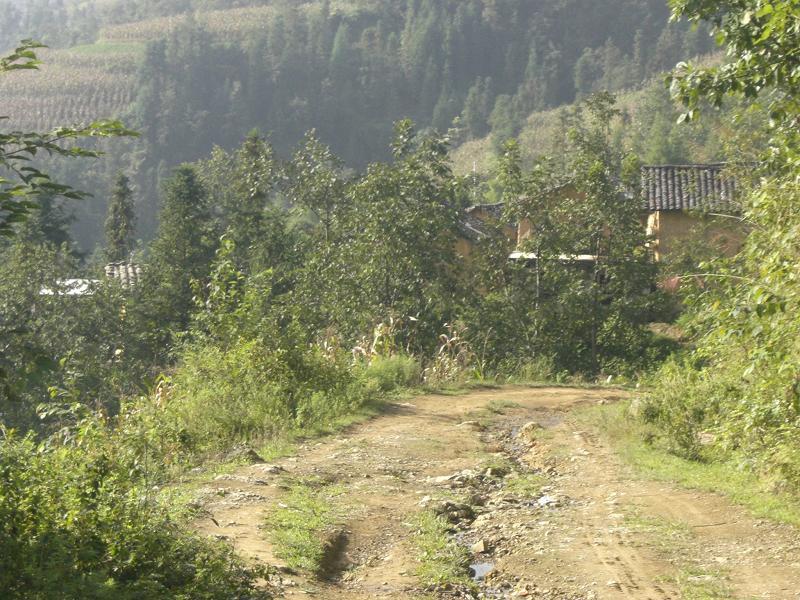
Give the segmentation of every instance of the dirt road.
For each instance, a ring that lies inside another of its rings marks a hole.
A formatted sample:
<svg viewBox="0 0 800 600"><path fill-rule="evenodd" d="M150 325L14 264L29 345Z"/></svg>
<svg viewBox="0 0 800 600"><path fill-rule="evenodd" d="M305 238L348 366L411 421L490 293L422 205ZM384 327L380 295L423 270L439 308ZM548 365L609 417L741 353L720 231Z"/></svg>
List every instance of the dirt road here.
<svg viewBox="0 0 800 600"><path fill-rule="evenodd" d="M296 482L336 485L336 521L318 575L286 568L270 579L278 596L328 598L420 598L665 599L762 598L796 600L800 597L800 536L794 528L757 520L722 497L637 479L596 435L579 425L572 412L586 403L614 402L620 391L555 388L506 388L455 396L431 395L391 405L385 414L335 436L301 447L296 455L271 465L255 464L218 478L200 493L208 513L196 521L199 531L229 540L242 555L270 565L286 565L264 529L265 518L280 507ZM452 521L452 542L471 550L475 582L473 586L452 582L437 586L419 577L420 553L415 540L414 517L425 509L435 511Z"/></svg>

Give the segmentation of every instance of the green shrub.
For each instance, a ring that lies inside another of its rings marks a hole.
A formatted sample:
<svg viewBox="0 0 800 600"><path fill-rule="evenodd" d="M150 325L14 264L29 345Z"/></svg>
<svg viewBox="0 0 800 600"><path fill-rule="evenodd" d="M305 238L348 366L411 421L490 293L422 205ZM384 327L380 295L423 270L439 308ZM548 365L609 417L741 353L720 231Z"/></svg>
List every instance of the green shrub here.
<svg viewBox="0 0 800 600"><path fill-rule="evenodd" d="M670 451L685 458L698 459L701 455L700 434L704 428L710 425L709 419L715 412L714 390L707 376L694 368L689 361L676 358L666 362L654 378L653 386L645 398L640 409L640 414L646 422L658 425L664 433L664 443Z"/></svg>
<svg viewBox="0 0 800 600"><path fill-rule="evenodd" d="M498 374L507 376L509 381L513 383L529 383L553 381L558 379L555 362L552 356L544 355L540 355L524 360L507 360L498 365Z"/></svg>
<svg viewBox="0 0 800 600"><path fill-rule="evenodd" d="M732 261L718 261L702 269L715 275L687 295L687 304L691 310L682 325L695 337L695 347L680 360L669 361L657 374L642 410L642 416L660 427L668 448L689 458L719 458L740 461L741 467L755 470L774 485L800 491L800 323L800 288L798 242L800 238L800 185L795 178L776 179L762 181L762 187L753 194L745 218L760 225L751 232L741 254Z"/></svg>
<svg viewBox="0 0 800 600"><path fill-rule="evenodd" d="M236 442L260 440L283 431L310 429L353 411L363 405L366 395L350 366L341 359L324 355L314 347L282 349L269 347L259 339L235 345L226 350L204 344L186 352L174 376L166 408L186 433L193 447L198 450L223 449Z"/></svg>
<svg viewBox="0 0 800 600"><path fill-rule="evenodd" d="M249 569L235 557L231 548L186 533L161 505L150 496L151 490L147 480L131 474L129 462L119 456L119 444L100 423L90 423L78 430L76 444L59 444L54 440L38 446L30 436L19 440L5 431L0 439L0 586L6 598L92 598L105 599L196 598L219 599L263 597L256 590L255 583L258 573Z"/></svg>
<svg viewBox="0 0 800 600"><path fill-rule="evenodd" d="M365 369L363 375L364 379L376 386L379 390L386 392L401 388L411 388L420 383L421 377L421 368L419 363L414 357L406 355L394 355L386 357L381 356L375 357Z"/></svg>

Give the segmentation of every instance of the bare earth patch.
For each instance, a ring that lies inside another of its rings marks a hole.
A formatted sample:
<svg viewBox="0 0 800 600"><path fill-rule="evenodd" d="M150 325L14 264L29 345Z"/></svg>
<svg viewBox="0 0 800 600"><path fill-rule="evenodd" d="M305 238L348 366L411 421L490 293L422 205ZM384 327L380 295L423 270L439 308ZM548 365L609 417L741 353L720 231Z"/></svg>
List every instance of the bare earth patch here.
<svg viewBox="0 0 800 600"><path fill-rule="evenodd" d="M722 497L638 479L618 460L599 438L572 419L570 411L578 405L615 400L620 391L513 387L456 396L432 395L393 405L381 416L327 439L302 446L295 455L271 465L254 464L217 479L198 493L206 512L195 524L198 531L228 540L242 555L279 568L270 582L278 596L328 598L413 598L670 599L759 598L800 599L800 534L793 528L755 519ZM326 499L335 518L318 535L323 563L318 570L290 568L280 557L286 550L274 547L266 523L275 510L291 510L285 503L297 485L332 485L338 492ZM431 511L448 524L452 541L473 553L473 570L455 578L432 581L415 541L413 524L421 511Z"/></svg>

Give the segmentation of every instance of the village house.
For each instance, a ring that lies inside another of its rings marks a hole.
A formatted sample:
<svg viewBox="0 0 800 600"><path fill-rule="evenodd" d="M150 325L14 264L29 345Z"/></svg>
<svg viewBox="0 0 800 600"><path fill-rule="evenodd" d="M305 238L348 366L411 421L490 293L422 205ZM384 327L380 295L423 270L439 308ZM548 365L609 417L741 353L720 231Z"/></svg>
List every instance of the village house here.
<svg viewBox="0 0 800 600"><path fill-rule="evenodd" d="M95 279L61 279L56 281L56 290L45 286L38 293L43 296L92 296L96 289L103 281ZM142 275L142 270L139 265L125 262L108 263L103 270L107 281L116 281L124 290L131 290L139 283Z"/></svg>
<svg viewBox="0 0 800 600"><path fill-rule="evenodd" d="M740 249L745 235L740 221L735 217L740 211L738 203L736 179L726 172L726 164L708 164L647 166L642 168L642 190L644 198L647 232L651 239L655 261L662 262L675 252L692 236L698 236L725 256L732 256Z"/></svg>
<svg viewBox="0 0 800 600"><path fill-rule="evenodd" d="M641 171L642 221L651 240L650 245L654 260L664 263L673 254L684 247L689 238L705 241L726 257L735 254L741 246L745 233L737 216L739 212L736 180L725 171L725 164L708 164L644 166ZM460 255L468 258L479 241L487 236L490 226L501 226L507 237L516 243L517 249L508 257L513 260L536 260L534 255L520 250L533 225L525 219L520 223L503 223L503 204L489 204L472 206L465 210L461 226L462 235L457 244L457 250ZM563 197L579 194L571 185L564 185L553 190L553 194ZM595 258L587 254L561 258L565 261L580 263L592 262Z"/></svg>

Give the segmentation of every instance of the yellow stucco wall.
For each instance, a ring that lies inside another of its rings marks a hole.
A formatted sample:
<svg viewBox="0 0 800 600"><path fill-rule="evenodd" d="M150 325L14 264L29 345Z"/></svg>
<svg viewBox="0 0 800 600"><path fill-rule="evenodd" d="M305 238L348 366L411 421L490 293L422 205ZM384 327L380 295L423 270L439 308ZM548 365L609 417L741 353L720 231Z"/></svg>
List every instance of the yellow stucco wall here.
<svg viewBox="0 0 800 600"><path fill-rule="evenodd" d="M528 238L531 234L532 224L530 220L526 218L521 221L518 226L517 231L516 240L518 248L522 246L523 241Z"/></svg>
<svg viewBox="0 0 800 600"><path fill-rule="evenodd" d="M685 243L693 237L698 237L713 245L725 256L732 256L740 249L745 237L745 233L737 220L720 217L712 217L684 211L656 211L649 214L647 221L647 233L654 238L653 245L656 260L660 262L665 260L670 254L683 247Z"/></svg>
<svg viewBox="0 0 800 600"><path fill-rule="evenodd" d="M740 250L746 234L738 220L731 218L706 216L699 213L673 210L642 213L642 220L649 236L653 237L652 246L655 260L661 262L667 259L670 254L680 249L685 249L688 241L692 238L701 238L715 247L723 256L732 256ZM532 223L527 219L523 219L517 227L507 226L503 230L510 240L516 241L517 247L521 247L526 238L530 236ZM462 238L457 241L456 250L459 255L469 259L475 246L470 240ZM493 219L492 215L476 209L472 215L482 220L489 221ZM563 190L561 196L574 192L570 190Z"/></svg>
<svg viewBox="0 0 800 600"><path fill-rule="evenodd" d="M455 250L458 255L464 258L469 258L474 251L475 247L475 242L465 237L459 237L456 242ZM497 223L497 219L492 213L478 207L471 210L471 215L484 223ZM518 236L518 227L507 224L503 226L503 232L509 240L516 241Z"/></svg>

